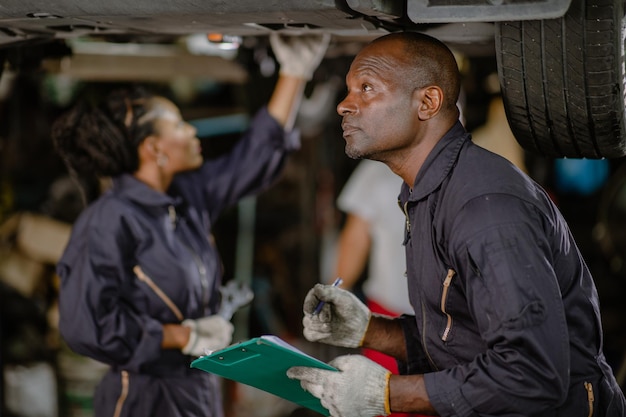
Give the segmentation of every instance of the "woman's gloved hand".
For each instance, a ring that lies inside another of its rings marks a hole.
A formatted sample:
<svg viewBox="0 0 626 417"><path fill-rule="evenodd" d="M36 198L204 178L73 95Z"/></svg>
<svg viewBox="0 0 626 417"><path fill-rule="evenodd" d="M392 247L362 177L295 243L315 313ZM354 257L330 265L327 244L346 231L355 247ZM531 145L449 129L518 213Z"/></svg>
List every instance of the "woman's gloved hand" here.
<svg viewBox="0 0 626 417"><path fill-rule="evenodd" d="M312 78L314 72L323 58L330 40L330 34L316 35L286 36L282 36L275 32L270 34L270 41L274 54L280 65L280 73L308 80Z"/></svg>
<svg viewBox="0 0 626 417"><path fill-rule="evenodd" d="M302 388L321 400L322 405L329 410L332 417L366 417L390 414L389 395L389 381L391 372L366 357L359 355L347 355L338 357L329 363L340 371L339 372L308 367L293 367L287 370L287 377L300 380Z"/></svg>
<svg viewBox="0 0 626 417"><path fill-rule="evenodd" d="M306 339L313 342L321 342L332 345L351 348L361 347L371 316L371 312L368 307L357 298L353 293L331 285L316 284L308 293L304 301L303 333ZM320 301L326 302L319 314L312 314Z"/></svg>
<svg viewBox="0 0 626 417"><path fill-rule="evenodd" d="M191 319L184 320L181 324L191 329L189 340L182 350L184 354L195 356L202 356L216 350L222 349L230 345L234 328L233 324L218 315L214 315L193 320Z"/></svg>

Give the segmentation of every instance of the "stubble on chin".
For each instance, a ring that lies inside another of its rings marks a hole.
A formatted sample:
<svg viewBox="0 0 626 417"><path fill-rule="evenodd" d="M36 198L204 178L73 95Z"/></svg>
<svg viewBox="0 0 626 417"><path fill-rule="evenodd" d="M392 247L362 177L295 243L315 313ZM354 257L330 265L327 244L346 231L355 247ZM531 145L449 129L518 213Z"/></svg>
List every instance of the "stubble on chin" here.
<svg viewBox="0 0 626 417"><path fill-rule="evenodd" d="M362 151L361 151L355 147L350 145L351 144L346 143L345 149L345 153L349 158L357 160L359 159L363 159L365 157Z"/></svg>
<svg viewBox="0 0 626 417"><path fill-rule="evenodd" d="M367 153L353 147L347 146L345 148L345 154L350 158L355 160L372 159L373 159L371 153Z"/></svg>

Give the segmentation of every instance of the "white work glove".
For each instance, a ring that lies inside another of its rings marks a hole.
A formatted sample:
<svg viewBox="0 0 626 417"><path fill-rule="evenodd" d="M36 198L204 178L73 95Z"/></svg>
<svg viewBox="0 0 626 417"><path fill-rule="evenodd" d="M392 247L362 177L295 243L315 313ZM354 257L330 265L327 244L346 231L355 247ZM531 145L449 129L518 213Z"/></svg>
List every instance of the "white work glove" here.
<svg viewBox="0 0 626 417"><path fill-rule="evenodd" d="M181 324L191 329L189 340L185 347L181 350L185 354L195 356L203 356L213 351L222 349L230 345L234 328L232 323L217 315L213 315L194 320L188 319L183 321Z"/></svg>
<svg viewBox="0 0 626 417"><path fill-rule="evenodd" d="M280 73L308 80L312 79L313 74L323 58L330 40L330 34L316 35L286 36L282 36L275 32L270 33L270 42L274 53L280 65Z"/></svg>
<svg viewBox="0 0 626 417"><path fill-rule="evenodd" d="M368 307L364 304L351 292L331 285L316 284L308 293L304 301L303 333L306 339L312 342L321 342L332 345L351 348L361 347L372 314ZM318 315L313 313L320 300L326 303Z"/></svg>
<svg viewBox="0 0 626 417"><path fill-rule="evenodd" d="M361 355L347 355L338 357L329 363L340 372L309 367L292 367L287 370L287 377L300 380L302 388L321 400L321 404L330 412L331 417L366 417L390 414L389 395L389 380L392 373L378 364Z"/></svg>

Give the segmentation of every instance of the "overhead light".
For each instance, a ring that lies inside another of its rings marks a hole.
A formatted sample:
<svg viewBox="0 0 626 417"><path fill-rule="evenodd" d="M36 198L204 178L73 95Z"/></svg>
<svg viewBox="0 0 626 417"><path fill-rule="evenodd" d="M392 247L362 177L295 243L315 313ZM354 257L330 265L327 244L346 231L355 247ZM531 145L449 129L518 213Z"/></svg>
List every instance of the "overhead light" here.
<svg viewBox="0 0 626 417"><path fill-rule="evenodd" d="M220 34L196 34L186 37L186 44L190 53L200 55L215 55L230 59L234 59L242 42L242 38L238 36L228 36Z"/></svg>
<svg viewBox="0 0 626 417"><path fill-rule="evenodd" d="M242 42L242 37L238 36L219 34L221 33L209 33L207 36L208 41L213 44L217 45L219 49L225 50L229 50L238 49Z"/></svg>

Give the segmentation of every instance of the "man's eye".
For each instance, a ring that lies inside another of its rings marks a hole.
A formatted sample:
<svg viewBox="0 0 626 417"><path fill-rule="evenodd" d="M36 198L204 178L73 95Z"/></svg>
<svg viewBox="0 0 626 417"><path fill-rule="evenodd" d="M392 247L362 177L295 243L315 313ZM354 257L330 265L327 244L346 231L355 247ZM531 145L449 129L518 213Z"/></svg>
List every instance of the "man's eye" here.
<svg viewBox="0 0 626 417"><path fill-rule="evenodd" d="M362 89L362 91L368 92L366 91L371 91L372 87L371 86L367 84L363 84Z"/></svg>

